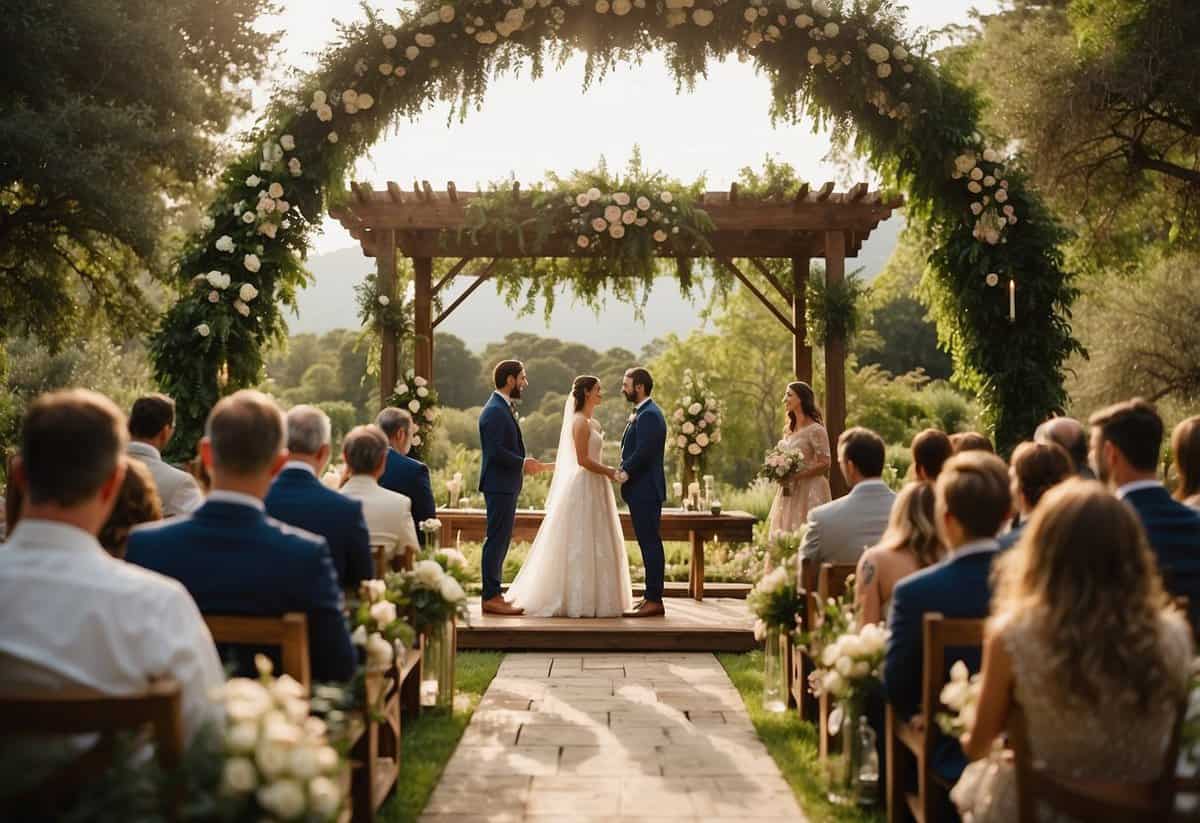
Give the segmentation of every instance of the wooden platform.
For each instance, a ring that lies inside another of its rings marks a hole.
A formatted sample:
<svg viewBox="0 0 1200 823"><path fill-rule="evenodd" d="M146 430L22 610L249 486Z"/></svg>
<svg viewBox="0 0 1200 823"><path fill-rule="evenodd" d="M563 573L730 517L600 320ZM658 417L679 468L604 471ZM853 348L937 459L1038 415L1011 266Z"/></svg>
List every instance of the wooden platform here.
<svg viewBox="0 0 1200 823"><path fill-rule="evenodd" d="M674 651L679 652L750 651L758 646L753 636L753 618L742 599L714 598L698 601L686 597L667 599L665 618L626 619L622 618L581 619L561 618L509 617L482 615L477 597L471 604L471 626L458 626L458 649L463 650L506 650Z"/></svg>

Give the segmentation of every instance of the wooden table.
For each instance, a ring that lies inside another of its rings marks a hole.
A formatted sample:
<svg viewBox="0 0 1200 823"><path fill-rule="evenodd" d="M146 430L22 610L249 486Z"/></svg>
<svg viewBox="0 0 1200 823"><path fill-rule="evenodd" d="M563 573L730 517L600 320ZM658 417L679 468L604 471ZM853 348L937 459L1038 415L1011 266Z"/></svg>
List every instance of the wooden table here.
<svg viewBox="0 0 1200 823"><path fill-rule="evenodd" d="M685 541L691 544L691 563L689 573L689 593L695 600L704 600L704 541L714 539L736 543L750 542L753 538L754 516L742 511L723 512L719 515L665 508L662 513L660 534L664 541ZM442 522L441 545L454 545L456 538L481 542L486 537L486 511L481 509L451 509L439 508L436 516ZM513 533L513 539L533 540L545 516L544 510L517 510ZM628 540L636 540L629 512L621 511L620 516L624 538Z"/></svg>

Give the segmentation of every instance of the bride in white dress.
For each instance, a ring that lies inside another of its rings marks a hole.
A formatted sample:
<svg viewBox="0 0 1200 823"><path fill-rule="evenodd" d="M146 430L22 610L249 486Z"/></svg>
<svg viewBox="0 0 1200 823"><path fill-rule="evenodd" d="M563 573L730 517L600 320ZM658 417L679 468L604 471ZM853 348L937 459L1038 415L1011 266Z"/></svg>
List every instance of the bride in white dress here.
<svg viewBox="0 0 1200 823"><path fill-rule="evenodd" d="M567 398L553 478L546 503L546 515L525 561L505 598L530 616L615 617L632 608L632 593L628 559L611 481L618 470L601 463L603 435L592 413L603 397L599 380L592 376L577 377Z"/></svg>

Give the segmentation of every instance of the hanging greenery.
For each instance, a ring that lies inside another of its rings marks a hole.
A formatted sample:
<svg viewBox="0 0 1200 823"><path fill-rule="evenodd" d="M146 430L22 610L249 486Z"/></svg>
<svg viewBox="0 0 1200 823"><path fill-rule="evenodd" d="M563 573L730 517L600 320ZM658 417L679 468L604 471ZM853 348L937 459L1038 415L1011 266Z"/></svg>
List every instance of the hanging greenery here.
<svg viewBox="0 0 1200 823"><path fill-rule="evenodd" d="M587 0L465 0L453 3L426 2L389 23L370 10L365 21L343 27L315 73L304 75L277 99L249 137L246 151L223 173L203 231L193 238L178 264L179 300L163 318L151 344L158 383L177 400L176 455L194 448L205 416L221 392L257 383L262 373L262 348L285 335L281 307L294 307L296 291L308 281L302 264L314 226L330 206L345 199L345 174L390 124L417 116L435 99L451 100L462 110L483 102L491 76L530 62L536 78L547 61L579 50L587 54L586 83L614 66L662 48L680 84L702 77L709 60L730 55L753 62L772 82L772 116L794 120L805 114L870 160L889 186L907 193L910 217L935 243L923 285L943 342L954 355L958 382L979 393L1000 445L1012 445L1064 402L1062 363L1080 348L1069 332L1070 307L1076 293L1058 247L1065 234L1028 188L1017 157L1002 157L978 134L979 99L901 39L900 12L889 0ZM533 270L593 301L608 290L625 299L633 293L623 272L651 276L645 252L654 241L653 212L674 204L669 242L681 252L702 248L705 218L678 189L626 180L571 180L544 189L545 218L518 232L528 240L560 234L599 246L568 265L547 260ZM510 263L496 268L500 288L513 302L547 292L546 283L527 286L531 268ZM497 190L479 200L472 229L510 231L513 214ZM623 244L605 214L618 192L650 200L651 210L639 210ZM984 284L990 272L1017 280L1015 321L1010 324L1007 295ZM602 197L579 206L578 196L595 187ZM585 232L599 216L606 230ZM685 265L679 271L685 287L690 275ZM255 290L247 300L242 284Z"/></svg>
<svg viewBox="0 0 1200 823"><path fill-rule="evenodd" d="M848 342L854 337L860 327L862 316L862 300L866 289L858 276L859 272L853 272L837 283L829 284L824 274L815 274L808 279L805 308L806 314L807 338L823 345L832 337L838 337Z"/></svg>

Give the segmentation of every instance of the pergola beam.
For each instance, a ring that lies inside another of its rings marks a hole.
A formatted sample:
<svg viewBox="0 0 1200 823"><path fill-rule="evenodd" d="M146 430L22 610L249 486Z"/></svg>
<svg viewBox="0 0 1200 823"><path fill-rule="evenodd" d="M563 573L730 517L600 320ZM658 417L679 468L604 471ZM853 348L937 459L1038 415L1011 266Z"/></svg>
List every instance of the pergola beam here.
<svg viewBox="0 0 1200 823"><path fill-rule="evenodd" d="M432 294L436 296L441 291L444 286L460 273L465 266L474 258L472 257L463 257L456 263L451 268L443 277L432 289Z"/></svg>
<svg viewBox="0 0 1200 823"><path fill-rule="evenodd" d="M770 311L794 336L797 332L796 327L746 276L729 258L717 258L718 262L726 268Z"/></svg>
<svg viewBox="0 0 1200 823"><path fill-rule="evenodd" d="M444 310L432 322L432 327L435 329L483 283L490 278L497 263L497 259L493 258L479 273L474 281Z"/></svg>
<svg viewBox="0 0 1200 823"><path fill-rule="evenodd" d="M771 285L775 288L779 295L786 301L791 301L791 295L787 292L779 281L762 262L759 258L750 258L751 262Z"/></svg>

